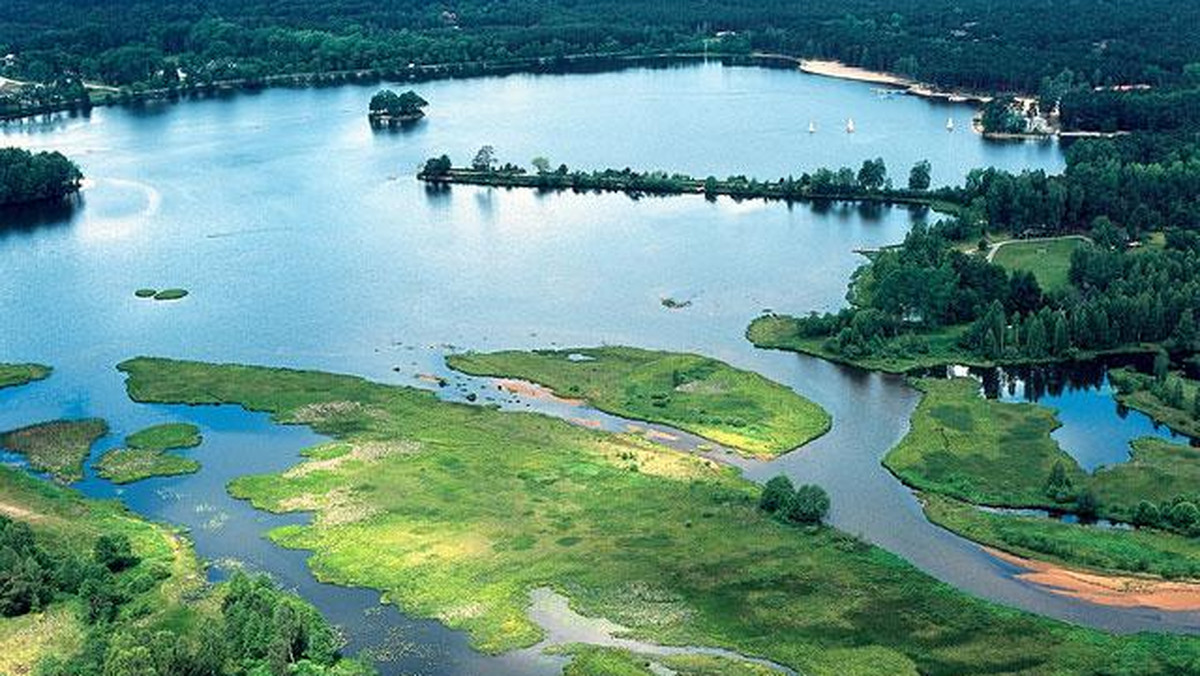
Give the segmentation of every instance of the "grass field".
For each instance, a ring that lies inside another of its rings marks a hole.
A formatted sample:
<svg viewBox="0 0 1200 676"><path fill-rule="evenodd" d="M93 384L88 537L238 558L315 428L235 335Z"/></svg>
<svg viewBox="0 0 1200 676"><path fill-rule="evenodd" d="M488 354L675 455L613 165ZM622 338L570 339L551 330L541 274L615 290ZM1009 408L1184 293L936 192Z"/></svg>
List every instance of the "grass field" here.
<svg viewBox="0 0 1200 676"><path fill-rule="evenodd" d="M1044 240L1016 241L1003 244L994 252L993 262L1011 271L1020 270L1032 272L1043 290L1048 291L1065 288L1069 283L1068 274L1071 256L1076 249L1088 244L1080 238L1071 237Z"/></svg>
<svg viewBox="0 0 1200 676"><path fill-rule="evenodd" d="M1200 578L1200 540L1157 530L1102 529L1038 517L1023 517L985 512L969 504L927 493L924 497L926 515L933 522L977 542L1021 556L1106 572L1149 574L1170 578Z"/></svg>
<svg viewBox="0 0 1200 676"><path fill-rule="evenodd" d="M979 382L968 377L946 380L924 379L914 383L925 394L912 417L910 431L884 459L884 464L907 484L922 490L946 495L977 504L1016 506L1056 506L1043 490L1055 462L1062 462L1071 478L1078 483L1085 477L1083 472L1049 435L1060 424L1051 410L1032 404L1010 404L982 398Z"/></svg>
<svg viewBox="0 0 1200 676"><path fill-rule="evenodd" d="M49 367L37 364L0 364L0 389L22 385L49 377L52 371Z"/></svg>
<svg viewBox="0 0 1200 676"><path fill-rule="evenodd" d="M277 511L312 510L314 523L279 528L271 536L285 546L311 550L310 566L323 581L374 587L406 610L468 631L475 645L492 653L535 643L542 635L526 614L531 589L548 586L569 596L576 611L629 626L634 634L657 642L720 647L790 665L808 674L998 674L1184 673L1200 669L1200 640L1171 636L1110 636L1012 611L969 597L929 578L899 558L828 528L798 529L767 518L755 507L759 489L726 468L631 437L602 434L545 417L441 402L426 392L322 373L137 358L124 364L130 395L138 401L236 404L271 413L278 422L308 424L338 440L311 450L307 461L280 475L245 477L230 489L258 506Z"/></svg>
<svg viewBox="0 0 1200 676"><path fill-rule="evenodd" d="M1157 437L1148 437L1135 440L1132 444L1130 461L1102 468L1096 471L1090 485L1100 500L1104 513L1121 518L1128 518L1139 500L1145 500L1155 503L1167 502L1179 496L1194 499L1200 490L1200 450L1186 444L1172 443Z"/></svg>
<svg viewBox="0 0 1200 676"><path fill-rule="evenodd" d="M1170 374L1168 384L1172 387L1178 382L1183 394L1183 407L1175 407L1152 392L1154 377L1129 368L1121 368L1109 370L1110 381L1117 390L1116 399L1126 406L1145 413L1157 422L1163 424L1180 433L1196 438L1200 438L1200 420L1195 417L1193 404L1200 393L1200 383L1177 373Z"/></svg>
<svg viewBox="0 0 1200 676"><path fill-rule="evenodd" d="M471 353L453 355L446 360L453 368L474 375L519 378L543 384L561 396L584 399L597 408L624 417L665 424L702 436L753 456L769 458L807 443L830 430L831 418L820 406L757 374L736 369L720 361L696 355L651 351L626 347L603 347L587 349L521 352Z"/></svg>
<svg viewBox="0 0 1200 676"><path fill-rule="evenodd" d="M93 444L108 433L108 424L103 420L95 419L63 420L41 423L0 434L0 446L24 455L35 469L47 472L62 482L71 482L82 478L83 462L87 457Z"/></svg>

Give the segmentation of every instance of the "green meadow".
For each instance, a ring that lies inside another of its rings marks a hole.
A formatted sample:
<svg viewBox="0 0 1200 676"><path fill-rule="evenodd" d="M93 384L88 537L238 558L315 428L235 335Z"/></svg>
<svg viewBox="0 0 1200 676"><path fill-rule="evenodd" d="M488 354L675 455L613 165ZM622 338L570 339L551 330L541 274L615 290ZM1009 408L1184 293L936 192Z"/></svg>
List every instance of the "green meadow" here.
<svg viewBox="0 0 1200 676"><path fill-rule="evenodd" d="M1184 673L1200 663L1200 642L1183 636L1115 636L1058 623L975 599L927 577L899 558L830 528L800 529L772 520L757 509L758 488L728 468L630 436L599 433L543 416L447 403L424 391L324 373L141 358L122 363L131 397L140 402L230 404L270 413L281 424L307 424L336 440L309 450L307 460L280 474L245 477L231 484L232 493L270 511L312 511L313 523L278 528L270 536L284 546L311 551L309 563L320 580L374 588L405 610L465 630L479 649L492 653L535 644L544 634L527 615L531 590L547 586L567 595L576 611L625 625L639 638L669 644L719 647L789 665L807 674L996 674ZM592 651L568 673L641 673L638 658L611 651Z"/></svg>
<svg viewBox="0 0 1200 676"><path fill-rule="evenodd" d="M770 458L798 447L829 431L832 419L820 406L757 374L734 368L722 362L697 355L653 351L627 347L604 347L591 349L515 351L450 355L447 361L453 368L474 375L519 378L545 385L561 396L584 399L598 409L625 417L669 425L696 434L755 457Z"/></svg>

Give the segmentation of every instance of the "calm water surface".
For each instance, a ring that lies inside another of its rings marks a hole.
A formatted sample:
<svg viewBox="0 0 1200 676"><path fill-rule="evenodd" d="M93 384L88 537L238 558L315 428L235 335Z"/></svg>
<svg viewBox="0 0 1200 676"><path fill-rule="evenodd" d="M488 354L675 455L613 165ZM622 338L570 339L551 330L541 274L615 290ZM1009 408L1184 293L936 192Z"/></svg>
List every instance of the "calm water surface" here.
<svg viewBox="0 0 1200 676"><path fill-rule="evenodd" d="M833 523L906 557L927 572L973 593L1059 617L1116 629L1177 628L1194 618L1094 608L1013 580L1011 567L925 522L913 497L879 466L879 458L903 435L916 395L899 380L788 354L754 350L742 337L747 322L764 309L797 313L843 306L846 280L861 260L851 250L897 242L923 213L896 208L708 202L698 197L632 200L621 195L552 195L461 187L431 194L412 177L419 162L442 151L463 162L484 142L495 145L502 158L524 163L535 154L584 168L630 167L771 177L882 156L901 180L914 161L929 158L938 182L957 182L974 166L1060 170L1061 154L1053 143L992 144L966 131L972 108L905 97L881 98L867 85L775 70L698 65L589 75L519 76L421 84L420 93L432 102L430 118L406 132L372 133L362 114L375 87L281 90L204 101L95 111L89 117L0 126L4 145L59 149L78 160L91 181L74 209L0 213L0 360L52 363L57 371L49 381L0 393L0 429L65 416L102 415L115 429L96 454L148 423L183 419L200 424L206 442L192 453L205 467L194 476L146 481L120 491L90 475L81 486L92 495L117 495L143 514L190 527L201 555L220 563L217 575L238 563L274 573L346 628L355 650L370 648L391 674L554 673L561 663L548 658L484 658L469 650L463 635L379 606L377 593L321 586L305 569L303 553L282 551L260 538L268 528L304 517L269 517L225 496L224 486L233 476L288 467L317 436L237 409L133 405L114 364L137 354L320 368L420 387L419 373L442 372L447 350L619 343L699 351L766 374L818 401L834 414L834 430L811 447L750 471L759 478L781 470L825 485L834 496ZM193 294L178 304L135 299L135 288L187 287ZM686 310L666 310L661 299L692 299ZM859 133L839 130L852 115ZM960 131L944 131L949 116Z"/></svg>

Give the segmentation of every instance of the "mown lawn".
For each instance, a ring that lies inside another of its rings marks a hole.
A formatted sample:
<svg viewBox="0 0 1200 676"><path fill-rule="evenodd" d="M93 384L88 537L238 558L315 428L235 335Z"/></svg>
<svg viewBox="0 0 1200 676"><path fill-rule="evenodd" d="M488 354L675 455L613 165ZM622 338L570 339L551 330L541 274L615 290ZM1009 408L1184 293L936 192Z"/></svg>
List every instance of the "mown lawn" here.
<svg viewBox="0 0 1200 676"><path fill-rule="evenodd" d="M563 397L582 398L602 410L625 417L665 424L702 436L753 456L769 458L802 445L830 430L831 418L820 406L757 374L733 368L722 362L697 355L652 351L626 347L604 347L591 349L519 351L459 354L447 358L452 368L475 375L518 378L543 384Z"/></svg>
<svg viewBox="0 0 1200 676"><path fill-rule="evenodd" d="M1048 291L1065 288L1069 283L1068 275L1072 252L1088 243L1078 238L1061 238L1049 240L1017 241L1005 244L995 251L993 262L1011 271L1019 270L1032 272L1043 290Z"/></svg>
<svg viewBox="0 0 1200 676"><path fill-rule="evenodd" d="M568 595L577 611L628 625L637 635L667 643L717 646L787 664L809 674L1091 674L1104 671L1155 674L1196 672L1200 663L1200 641L1176 636L1112 636L1016 612L964 595L924 575L897 557L826 527L807 531L770 520L755 507L759 489L729 469L631 437L602 434L545 417L441 402L427 392L316 372L138 359L123 363L131 396L140 401L237 404L271 413L279 422L308 424L339 439L310 452L309 460L283 474L240 478L231 491L268 510L314 510L315 522L276 529L271 536L283 545L311 550L310 565L321 580L376 588L409 612L434 618L469 632L475 645L489 653L534 644L542 635L526 614L531 589L548 586Z"/></svg>

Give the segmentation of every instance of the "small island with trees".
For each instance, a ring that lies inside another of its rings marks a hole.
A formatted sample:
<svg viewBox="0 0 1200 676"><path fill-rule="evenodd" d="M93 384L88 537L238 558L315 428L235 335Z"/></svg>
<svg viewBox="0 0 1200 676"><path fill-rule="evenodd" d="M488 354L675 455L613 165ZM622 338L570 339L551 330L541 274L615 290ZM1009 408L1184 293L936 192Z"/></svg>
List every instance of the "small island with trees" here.
<svg viewBox="0 0 1200 676"><path fill-rule="evenodd" d="M83 176L78 166L59 152L41 152L35 153L19 148L0 148L0 206L4 206L56 199L76 193L81 187Z"/></svg>
<svg viewBox="0 0 1200 676"><path fill-rule="evenodd" d="M411 90L398 94L388 88L376 93L372 98L369 105L368 118L373 128L394 127L414 123L425 116L424 108L429 105L426 100Z"/></svg>

